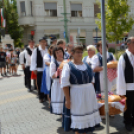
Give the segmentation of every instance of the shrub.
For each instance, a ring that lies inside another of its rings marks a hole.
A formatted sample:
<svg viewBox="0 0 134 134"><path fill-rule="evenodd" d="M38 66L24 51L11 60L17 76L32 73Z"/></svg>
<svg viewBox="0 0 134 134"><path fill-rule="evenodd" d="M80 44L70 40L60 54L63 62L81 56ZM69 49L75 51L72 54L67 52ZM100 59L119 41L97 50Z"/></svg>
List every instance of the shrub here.
<svg viewBox="0 0 134 134"><path fill-rule="evenodd" d="M113 48L109 48L109 52L112 52L114 54L115 53L115 49Z"/></svg>

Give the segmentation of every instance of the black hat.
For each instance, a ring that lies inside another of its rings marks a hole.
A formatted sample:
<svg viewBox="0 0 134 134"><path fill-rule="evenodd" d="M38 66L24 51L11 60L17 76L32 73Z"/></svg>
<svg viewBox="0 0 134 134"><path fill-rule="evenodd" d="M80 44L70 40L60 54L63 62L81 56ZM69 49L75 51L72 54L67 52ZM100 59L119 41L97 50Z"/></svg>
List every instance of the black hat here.
<svg viewBox="0 0 134 134"><path fill-rule="evenodd" d="M47 38L45 37L43 37L39 39L39 42L43 40L46 40L47 42Z"/></svg>
<svg viewBox="0 0 134 134"><path fill-rule="evenodd" d="M51 40L52 41L57 40L56 36L52 35L49 37Z"/></svg>

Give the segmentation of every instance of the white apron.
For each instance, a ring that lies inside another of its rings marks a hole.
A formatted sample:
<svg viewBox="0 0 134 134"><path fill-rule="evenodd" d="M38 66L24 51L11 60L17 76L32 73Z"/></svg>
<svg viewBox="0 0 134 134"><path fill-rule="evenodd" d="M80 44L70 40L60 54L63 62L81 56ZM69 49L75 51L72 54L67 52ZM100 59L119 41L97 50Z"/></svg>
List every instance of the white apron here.
<svg viewBox="0 0 134 134"><path fill-rule="evenodd" d="M51 89L51 99L52 113L57 114L62 114L63 113L63 109L64 95L63 89L60 87L59 79L53 79L53 81Z"/></svg>
<svg viewBox="0 0 134 134"><path fill-rule="evenodd" d="M70 93L71 101L71 110L70 108L71 116L71 128L76 129L82 129L86 128L93 127L101 122L100 113L99 115L98 105L97 101L94 87L92 83L87 83L89 84L75 85L71 85Z"/></svg>

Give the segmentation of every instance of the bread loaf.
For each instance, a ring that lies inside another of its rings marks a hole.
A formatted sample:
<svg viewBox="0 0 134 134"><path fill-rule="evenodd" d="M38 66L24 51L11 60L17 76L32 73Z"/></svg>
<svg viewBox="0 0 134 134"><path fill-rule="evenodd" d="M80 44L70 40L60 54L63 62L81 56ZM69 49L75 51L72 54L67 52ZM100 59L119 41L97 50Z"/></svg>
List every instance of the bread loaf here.
<svg viewBox="0 0 134 134"><path fill-rule="evenodd" d="M118 64L118 62L116 61L112 61L108 63L107 64L107 68L111 68L112 69L117 68Z"/></svg>
<svg viewBox="0 0 134 134"><path fill-rule="evenodd" d="M111 95L109 96L108 97L108 102L117 102L121 101L121 97L118 95Z"/></svg>

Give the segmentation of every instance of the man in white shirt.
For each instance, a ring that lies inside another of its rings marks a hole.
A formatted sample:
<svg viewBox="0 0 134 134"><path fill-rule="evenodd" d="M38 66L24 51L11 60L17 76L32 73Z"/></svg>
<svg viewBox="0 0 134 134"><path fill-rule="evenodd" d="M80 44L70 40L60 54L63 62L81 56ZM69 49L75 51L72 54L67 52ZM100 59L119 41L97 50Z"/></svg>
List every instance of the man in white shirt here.
<svg viewBox="0 0 134 134"><path fill-rule="evenodd" d="M48 53L48 51L46 47L47 45L47 39L44 37L40 39L40 43L39 47L36 48L33 52L31 60L31 65L30 69L32 72L33 70L36 75L37 73L37 81L38 91L39 99L40 103L43 103L44 97L44 93L41 93L41 89L42 77L45 66L45 62L44 62L43 58L46 53Z"/></svg>
<svg viewBox="0 0 134 134"><path fill-rule="evenodd" d="M27 87L26 74L26 70L25 65L26 61L25 56L25 50L24 50L20 53L19 58L19 62L22 67L22 69L24 72L24 83L25 87Z"/></svg>
<svg viewBox="0 0 134 134"><path fill-rule="evenodd" d="M34 47L34 41L33 40L29 40L29 44L27 48L26 48L24 53L26 61L26 65L25 63L26 69L26 78L28 90L29 92L33 91L31 89L31 72L30 68L31 62L31 57Z"/></svg>
<svg viewBox="0 0 134 134"><path fill-rule="evenodd" d="M122 96L126 96L127 98L126 102L127 106L127 110L124 113L124 121L126 129L130 132L131 130L132 132L132 126L134 126L134 37L129 37L131 38L128 38L126 42L127 42L128 50L127 48L126 52L122 55L121 56L118 63L118 70L117 87L117 94Z"/></svg>

